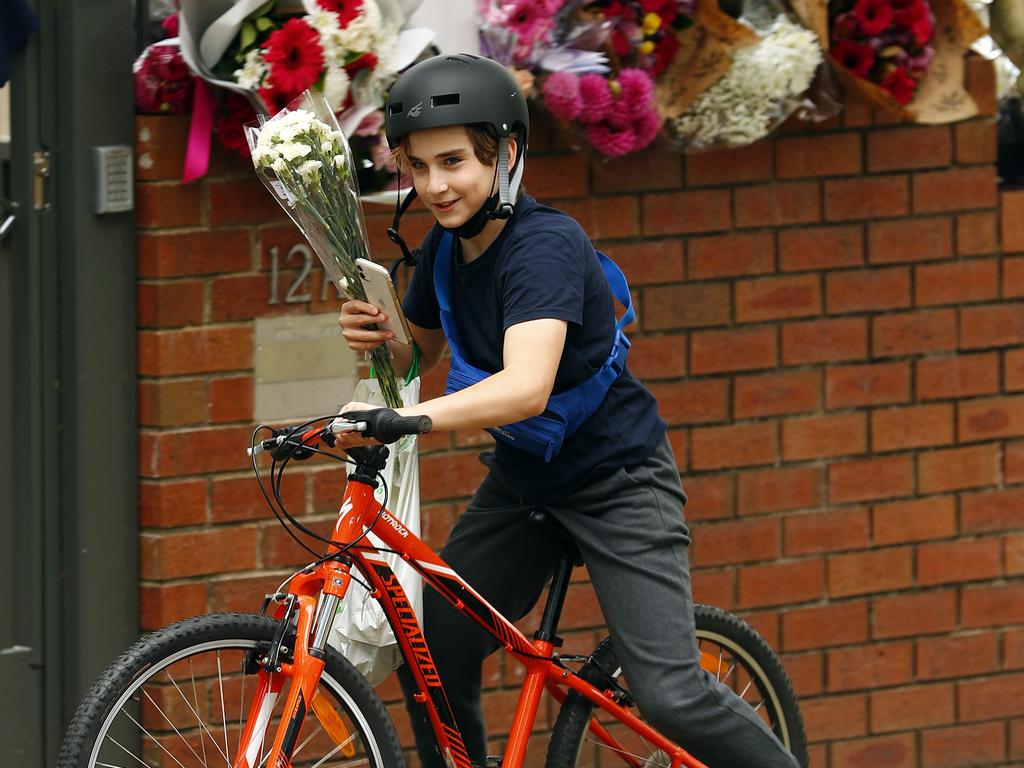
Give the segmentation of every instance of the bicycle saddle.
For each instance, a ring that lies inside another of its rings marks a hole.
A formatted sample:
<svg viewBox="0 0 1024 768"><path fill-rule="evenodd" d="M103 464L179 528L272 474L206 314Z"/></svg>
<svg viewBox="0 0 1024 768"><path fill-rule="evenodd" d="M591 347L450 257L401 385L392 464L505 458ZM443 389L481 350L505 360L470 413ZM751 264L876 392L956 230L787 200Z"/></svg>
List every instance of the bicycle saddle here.
<svg viewBox="0 0 1024 768"><path fill-rule="evenodd" d="M565 553L571 560L574 566L582 566L584 562L577 545L570 532L552 515L544 508L535 508L528 514L531 522L551 527L561 539Z"/></svg>

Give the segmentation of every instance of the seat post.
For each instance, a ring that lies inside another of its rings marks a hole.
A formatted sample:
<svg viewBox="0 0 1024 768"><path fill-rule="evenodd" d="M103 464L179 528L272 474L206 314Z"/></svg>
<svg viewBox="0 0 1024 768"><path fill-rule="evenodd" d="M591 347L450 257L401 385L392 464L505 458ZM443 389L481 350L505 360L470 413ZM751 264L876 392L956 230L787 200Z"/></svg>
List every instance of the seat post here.
<svg viewBox="0 0 1024 768"><path fill-rule="evenodd" d="M562 644L562 639L555 635L558 625L571 578L574 562L574 556L569 552L564 550L555 568L539 628L534 635L535 640L549 641L559 648Z"/></svg>

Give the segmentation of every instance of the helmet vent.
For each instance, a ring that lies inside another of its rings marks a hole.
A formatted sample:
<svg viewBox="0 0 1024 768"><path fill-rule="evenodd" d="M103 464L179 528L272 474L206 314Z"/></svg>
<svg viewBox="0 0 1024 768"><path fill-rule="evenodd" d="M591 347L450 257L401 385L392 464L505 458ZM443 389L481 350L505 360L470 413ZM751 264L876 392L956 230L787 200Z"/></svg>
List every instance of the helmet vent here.
<svg viewBox="0 0 1024 768"><path fill-rule="evenodd" d="M448 93L431 97L431 107L439 107L457 105L460 103L460 93Z"/></svg>
<svg viewBox="0 0 1024 768"><path fill-rule="evenodd" d="M396 102L388 105L388 115L392 115L401 114L403 111L403 106L402 102Z"/></svg>

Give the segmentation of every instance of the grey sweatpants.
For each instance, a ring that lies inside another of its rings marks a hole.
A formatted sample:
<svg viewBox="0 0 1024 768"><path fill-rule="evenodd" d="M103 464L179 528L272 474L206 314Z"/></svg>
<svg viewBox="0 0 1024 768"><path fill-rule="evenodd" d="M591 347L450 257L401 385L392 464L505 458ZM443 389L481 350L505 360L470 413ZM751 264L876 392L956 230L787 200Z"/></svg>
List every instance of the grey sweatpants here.
<svg viewBox="0 0 1024 768"><path fill-rule="evenodd" d="M749 706L701 669L695 635L688 557L689 535L681 512L685 499L667 437L643 464L618 470L545 508L572 534L584 559L632 695L645 720L712 768L796 768L797 763ZM528 613L541 595L562 549L557 537L527 518L534 507L489 475L457 522L440 556L506 617L515 621ZM430 589L424 590L424 633L472 761L482 766L487 744L480 700L483 661L499 644ZM423 768L444 768L420 705L409 706ZM410 703L411 678L403 664L399 673Z"/></svg>

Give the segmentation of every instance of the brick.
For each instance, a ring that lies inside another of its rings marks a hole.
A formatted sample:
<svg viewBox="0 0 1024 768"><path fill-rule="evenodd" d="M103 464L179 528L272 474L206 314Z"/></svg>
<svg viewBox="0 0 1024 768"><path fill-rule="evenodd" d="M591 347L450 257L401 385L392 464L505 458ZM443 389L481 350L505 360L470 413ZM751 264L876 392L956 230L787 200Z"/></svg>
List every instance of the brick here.
<svg viewBox="0 0 1024 768"><path fill-rule="evenodd" d="M297 567L310 561L312 555L302 547L277 523L263 527L260 545L260 562L263 568ZM334 519L311 520L306 519L302 523L319 536L325 538L331 535ZM305 535L299 535L299 539L304 541L316 551L324 551L325 545Z"/></svg>
<svg viewBox="0 0 1024 768"><path fill-rule="evenodd" d="M844 554L831 555L828 559L828 589L831 596L840 597L901 589L910 586L913 580L913 553L911 547L896 547Z"/></svg>
<svg viewBox="0 0 1024 768"><path fill-rule="evenodd" d="M829 180L824 182L825 216L826 221L835 221L907 215L909 211L907 176L901 175L891 175Z"/></svg>
<svg viewBox="0 0 1024 768"><path fill-rule="evenodd" d="M631 286L636 286L660 283L676 282L682 280L684 275L683 242L677 239L649 239L639 243L611 243L603 248L604 252L611 257L622 270Z"/></svg>
<svg viewBox="0 0 1024 768"><path fill-rule="evenodd" d="M956 722L954 707L954 687L950 684L935 684L930 685L879 691L870 694L871 730L875 733L883 733L946 725Z"/></svg>
<svg viewBox="0 0 1024 768"><path fill-rule="evenodd" d="M961 165L984 164L994 164L997 160L997 132L995 122L991 120L961 122L955 125L956 155L956 162Z"/></svg>
<svg viewBox="0 0 1024 768"><path fill-rule="evenodd" d="M781 551L779 519L759 518L727 522L706 522L693 532L693 544L691 548L691 560L694 566L699 568L771 560L777 558Z"/></svg>
<svg viewBox="0 0 1024 768"><path fill-rule="evenodd" d="M191 115L136 115L135 170L136 180L141 181L168 179L180 179L186 152Z"/></svg>
<svg viewBox="0 0 1024 768"><path fill-rule="evenodd" d="M775 460L777 448L776 427L770 423L742 423L727 426L696 428L692 431L691 440L693 469L699 470L746 466L771 463Z"/></svg>
<svg viewBox="0 0 1024 768"><path fill-rule="evenodd" d="M918 492L923 493L930 493L973 488L999 483L999 447L995 445L980 445L975 447L940 450L918 456Z"/></svg>
<svg viewBox="0 0 1024 768"><path fill-rule="evenodd" d="M707 423L726 420L728 416L728 384L725 380L697 379L667 383L653 383L648 388L657 400L659 413L664 420L671 425Z"/></svg>
<svg viewBox="0 0 1024 768"><path fill-rule="evenodd" d="M973 256L994 254L999 252L999 242L997 234L996 213L988 211L962 214L956 218L956 253L960 256Z"/></svg>
<svg viewBox="0 0 1024 768"><path fill-rule="evenodd" d="M970 349L987 348L999 346L1018 345L1024 342L1024 304L1020 302L978 307L966 307L960 310L960 348Z"/></svg>
<svg viewBox="0 0 1024 768"><path fill-rule="evenodd" d="M857 133L841 133L818 136L804 136L792 138L780 138L775 143L776 176L780 179L858 174L862 171L861 148L861 135Z"/></svg>
<svg viewBox="0 0 1024 768"><path fill-rule="evenodd" d="M821 313L821 289L819 279L814 275L775 277L738 281L735 286L735 314L737 322L741 323L813 316Z"/></svg>
<svg viewBox="0 0 1024 768"><path fill-rule="evenodd" d="M604 197L589 196L559 202L559 208L577 220L593 240L634 237L640 234L639 207L636 196L610 196ZM656 229L654 234L668 234L670 230L660 232ZM391 253L393 249L387 249L384 253Z"/></svg>
<svg viewBox="0 0 1024 768"><path fill-rule="evenodd" d="M685 514L688 520L698 520L717 519L733 516L735 508L735 494L731 476L725 475L706 475L684 477L684 489L687 495Z"/></svg>
<svg viewBox="0 0 1024 768"><path fill-rule="evenodd" d="M876 639L919 636L948 633L955 628L957 620L957 595L954 589L880 598L872 601L871 610L872 637Z"/></svg>
<svg viewBox="0 0 1024 768"><path fill-rule="evenodd" d="M211 423L220 423L240 421L251 421L253 416L253 405L254 391L253 380L251 376L231 376L211 378L209 384L209 411Z"/></svg>
<svg viewBox="0 0 1024 768"><path fill-rule="evenodd" d="M919 545L917 556L917 582L922 585L954 583L992 579L1002 575L1002 548L1000 540L996 538L965 540L924 544Z"/></svg>
<svg viewBox="0 0 1024 768"><path fill-rule="evenodd" d="M842 318L840 319L826 319L789 323L782 326L782 360L785 365L799 365L860 359L867 356L867 320L863 318Z"/></svg>
<svg viewBox="0 0 1024 768"><path fill-rule="evenodd" d="M804 721L805 729L809 742L844 739L866 735L868 726L867 699L863 694L831 696L800 701L800 708ZM853 742L839 741L836 748ZM809 765L825 765L821 762L810 762Z"/></svg>
<svg viewBox="0 0 1024 768"><path fill-rule="evenodd" d="M820 560L815 559L790 562L748 566L739 572L739 606L745 608L779 605L788 605L812 601L821 598L824 592L824 563Z"/></svg>
<svg viewBox="0 0 1024 768"><path fill-rule="evenodd" d="M961 499L961 524L965 533L980 533L1024 528L1024 488L1009 489L962 494Z"/></svg>
<svg viewBox="0 0 1024 768"><path fill-rule="evenodd" d="M998 635L994 633L960 635L962 636L943 636L919 639L916 644L916 668L918 678L923 680L938 679L954 679L993 672L999 668L999 648Z"/></svg>
<svg viewBox="0 0 1024 768"><path fill-rule="evenodd" d="M1019 669L1024 668L1024 628L1015 628L1002 632L1004 653L1003 669ZM995 635L992 633L993 641L995 641Z"/></svg>
<svg viewBox="0 0 1024 768"><path fill-rule="evenodd" d="M805 182L775 183L735 188L736 227L741 228L782 226L817 222L821 220L821 202L819 181Z"/></svg>
<svg viewBox="0 0 1024 768"><path fill-rule="evenodd" d="M909 456L894 456L880 459L874 458L848 461L830 465L828 469L829 503L841 503L891 498L910 495L913 488L913 466Z"/></svg>
<svg viewBox="0 0 1024 768"><path fill-rule="evenodd" d="M744 147L685 155L686 173L687 186L717 185L769 180L772 174L772 154L770 142L756 142Z"/></svg>
<svg viewBox="0 0 1024 768"><path fill-rule="evenodd" d="M162 376L247 369L252 367L252 329L247 327L228 326L224 327L207 327L174 331L143 331L138 334L138 374L145 376Z"/></svg>
<svg viewBox="0 0 1024 768"><path fill-rule="evenodd" d="M957 532L956 501L953 496L936 496L922 499L876 505L872 509L872 530L874 543L880 545L925 541L953 537Z"/></svg>
<svg viewBox="0 0 1024 768"><path fill-rule="evenodd" d="M685 374L686 352L686 334L664 334L666 335L636 337L631 339L632 345L629 352L628 366L631 371L638 379L645 380L664 378L676 378Z"/></svg>
<svg viewBox="0 0 1024 768"><path fill-rule="evenodd" d="M326 468L310 473L312 513L335 512L340 508L346 484L347 467ZM421 508L421 520L426 520L428 516L426 508Z"/></svg>
<svg viewBox="0 0 1024 768"><path fill-rule="evenodd" d="M543 162L527 164L523 184L534 196L545 200L566 197L582 197L588 193L588 164L585 157L579 153L562 155L551 155L544 158ZM629 173L626 164L613 161L607 169L595 164L595 192L621 192L634 188L625 186L625 176ZM670 186L675 186L681 179L678 163L663 162L661 166L667 174L662 180ZM655 164L638 156L638 164L644 164L649 178L654 181L650 172L656 170ZM620 183L616 187L608 188L609 171L614 173ZM676 166L676 172L672 173L672 166Z"/></svg>
<svg viewBox="0 0 1024 768"><path fill-rule="evenodd" d="M920 764L917 757L917 749L914 733L901 733L840 742L836 742L832 748L831 768L875 768L875 766L886 766L886 768L917 768Z"/></svg>
<svg viewBox="0 0 1024 768"><path fill-rule="evenodd" d="M912 665L912 642L906 641L881 643L848 648L830 649L827 654L827 688L830 692L855 690L897 685L910 681Z"/></svg>
<svg viewBox="0 0 1024 768"><path fill-rule="evenodd" d="M173 579L208 574L248 570L256 567L256 529L233 527L195 532L154 535L144 533L140 537L140 574L143 579Z"/></svg>
<svg viewBox="0 0 1024 768"><path fill-rule="evenodd" d="M164 427L182 426L204 422L207 417L206 394L206 382L201 379L178 379L176 380L143 380L138 383L138 410L139 424L143 426Z"/></svg>
<svg viewBox="0 0 1024 768"><path fill-rule="evenodd" d="M1006 574L1016 576L1024 574L1024 535L1015 534L1004 537L1004 564Z"/></svg>
<svg viewBox="0 0 1024 768"><path fill-rule="evenodd" d="M280 298L275 301L276 306L270 304L272 296L271 278L270 274L251 274L247 275L233 275L215 279L211 282L210 295L210 321L216 323L248 320L273 313L278 314L287 312L300 313L305 310L306 303L280 304ZM279 293L286 294L289 290L293 280L290 270L279 273L278 277ZM299 290L309 290L312 296L312 287ZM305 287L310 285L308 278Z"/></svg>
<svg viewBox="0 0 1024 768"><path fill-rule="evenodd" d="M703 374L750 370L774 367L777 359L775 330L771 328L711 331L696 331L691 336L691 360L690 371L694 374Z"/></svg>
<svg viewBox="0 0 1024 768"><path fill-rule="evenodd" d="M910 372L909 364L905 362L894 362L862 365L834 366L827 367L825 382L826 406L830 409L899 403L909 400Z"/></svg>
<svg viewBox="0 0 1024 768"><path fill-rule="evenodd" d="M141 233L138 238L138 278L178 277L249 270L252 262L252 241L249 229L227 229L221 230L162 233Z"/></svg>
<svg viewBox="0 0 1024 768"><path fill-rule="evenodd" d="M982 116L995 116L997 109L997 83L996 70L994 62L972 52L965 59L965 83L971 97L975 102L978 108L978 114Z"/></svg>
<svg viewBox="0 0 1024 768"><path fill-rule="evenodd" d="M1017 583L1008 583L1003 585L968 587L963 588L961 600L961 627L972 628L994 626L1003 626L1024 623L1024 585Z"/></svg>
<svg viewBox="0 0 1024 768"><path fill-rule="evenodd" d="M679 234L716 231L729 229L731 224L730 199L728 190L718 190L694 191L689 190L666 193L655 193L644 195L642 201L643 233L649 235Z"/></svg>
<svg viewBox="0 0 1024 768"><path fill-rule="evenodd" d="M872 222L868 224L868 245L869 263L876 264L927 261L951 258L953 252L952 239L952 221L947 217L921 217L912 219L902 219L890 221Z"/></svg>
<svg viewBox="0 0 1024 768"><path fill-rule="evenodd" d="M640 315L645 331L725 325L729 322L731 307L729 287L727 283L684 283L666 286L648 287L643 290L643 307Z"/></svg>
<svg viewBox="0 0 1024 768"><path fill-rule="evenodd" d="M151 455L148 463L140 460L140 474L144 477L173 477L213 472L245 469L251 464L244 450L249 446L251 430L247 427L235 428L198 429L158 433L152 436L153 444Z"/></svg>
<svg viewBox="0 0 1024 768"><path fill-rule="evenodd" d="M1010 483L1016 483L1024 481L1024 443L1016 442L1007 442L1005 445L1004 478L1005 482Z"/></svg>
<svg viewBox="0 0 1024 768"><path fill-rule="evenodd" d="M787 654L782 657L782 662L793 684L794 690L801 699L801 708L806 727L807 719L807 711L804 707L804 703L812 696L822 693L823 689L824 665L823 655L819 652L810 652L797 654ZM819 730L815 732L815 738L822 738Z"/></svg>
<svg viewBox="0 0 1024 768"><path fill-rule="evenodd" d="M234 611L253 612L264 594L276 592L287 574L273 574L245 577L237 575L222 579L211 580L209 587L210 611Z"/></svg>
<svg viewBox="0 0 1024 768"><path fill-rule="evenodd" d="M255 479L251 474L241 477L214 477L211 488L211 518L216 523L234 522L244 520L254 520L273 519L273 514ZM306 514L306 474L297 472L286 472L283 478L281 489L281 496L286 510L294 516L300 517Z"/></svg>
<svg viewBox="0 0 1024 768"><path fill-rule="evenodd" d="M1024 257L1007 257L1002 260L1003 277L1002 288L1002 298L1021 298L1024 294Z"/></svg>
<svg viewBox="0 0 1024 768"><path fill-rule="evenodd" d="M207 613L207 587L205 583L183 583L179 584L142 585L139 590L140 628L145 631L155 630L180 620Z"/></svg>
<svg viewBox="0 0 1024 768"><path fill-rule="evenodd" d="M862 600L787 610L783 615L783 650L793 651L855 644L865 642L868 637L867 602Z"/></svg>
<svg viewBox="0 0 1024 768"><path fill-rule="evenodd" d="M784 518L784 532L785 552L788 557L862 548L868 545L869 518L867 508L863 507L850 507L835 510L819 511L797 515L789 515Z"/></svg>
<svg viewBox="0 0 1024 768"><path fill-rule="evenodd" d="M175 181L168 183L141 183L135 185L135 199L136 221L139 229L199 226L204 224L203 208L204 198L204 185L184 185Z"/></svg>
<svg viewBox="0 0 1024 768"><path fill-rule="evenodd" d="M693 599L697 602L721 607L727 610L731 609L735 604L735 572L730 569L718 571L700 570L692 572L692 585Z"/></svg>
<svg viewBox="0 0 1024 768"><path fill-rule="evenodd" d="M139 483L139 524L144 528L149 527L166 528L201 524L207 520L206 507L207 484L205 480L190 480L173 482L151 482L143 481Z"/></svg>
<svg viewBox="0 0 1024 768"><path fill-rule="evenodd" d="M999 388L998 374L999 368L998 353L984 353L982 354L963 354L949 358L920 359L915 362L916 370L916 390L918 399L925 400L960 398L995 393Z"/></svg>
<svg viewBox="0 0 1024 768"><path fill-rule="evenodd" d="M1005 757L1004 723L993 722L976 725L950 727L924 731L921 735L921 754L922 764L934 768L965 768L969 766L987 766L1002 763Z"/></svg>
<svg viewBox="0 0 1024 768"><path fill-rule="evenodd" d="M1021 715L1020 702L1024 693L1024 673L1010 674L1005 673L997 678L961 681L958 686L958 714L961 722L968 722L1017 716Z"/></svg>
<svg viewBox="0 0 1024 768"><path fill-rule="evenodd" d="M955 309L938 309L934 310L923 310L872 317L872 353L877 356L897 356L935 352L948 351L956 348L957 324L957 317Z"/></svg>
<svg viewBox="0 0 1024 768"><path fill-rule="evenodd" d="M953 431L954 418L952 404L929 405L891 408L876 410L871 413L871 452L890 451L952 444L954 436Z"/></svg>
<svg viewBox="0 0 1024 768"><path fill-rule="evenodd" d="M801 370L736 377L734 384L733 412L736 419L795 413L816 410L820 405L820 373L816 371Z"/></svg>
<svg viewBox="0 0 1024 768"><path fill-rule="evenodd" d="M884 130L875 130L867 133L867 167L870 172L880 172L944 167L950 165L952 150L951 129L947 126L935 126L899 128Z"/></svg>
<svg viewBox="0 0 1024 768"><path fill-rule="evenodd" d="M208 215L210 224L214 226L245 224L261 224L276 219L283 218L286 214L273 195L261 185L253 184L250 179L233 179L221 181L211 181L206 184L209 197Z"/></svg>
<svg viewBox="0 0 1024 768"><path fill-rule="evenodd" d="M910 275L906 268L876 268L829 273L826 277L826 304L828 312L832 314L901 308L910 307Z"/></svg>
<svg viewBox="0 0 1024 768"><path fill-rule="evenodd" d="M753 232L690 238L688 242L687 273L690 280L699 280L770 273L774 271L775 257L775 242L772 232Z"/></svg>
<svg viewBox="0 0 1024 768"><path fill-rule="evenodd" d="M1003 253L1024 252L1024 190L1004 190L1000 196L1000 235Z"/></svg>
<svg viewBox="0 0 1024 768"><path fill-rule="evenodd" d="M967 303L995 299L998 295L998 263L994 260L976 260L972 261L920 266L915 269L915 289L916 303L920 306Z"/></svg>
<svg viewBox="0 0 1024 768"><path fill-rule="evenodd" d="M817 416L787 420L782 423L782 456L785 461L795 461L865 453L867 446L866 415L861 413L827 416Z"/></svg>
<svg viewBox="0 0 1024 768"><path fill-rule="evenodd" d="M166 283L138 283L137 288L137 325L141 328L163 328L203 323L205 308L205 284L201 281L177 281Z"/></svg>
<svg viewBox="0 0 1024 768"><path fill-rule="evenodd" d="M546 156L541 163L529 163L524 185L539 199L548 199L558 196L580 196L587 194L586 183L588 168L592 169L592 179L593 191L598 194L680 187L682 180L683 163L681 159L673 158L659 148L651 148L619 158L608 159L600 163L589 163L583 154L576 152L555 156ZM568 171L573 181L572 189L566 189L559 195L544 192L542 187L537 191L529 173L533 170L543 170L545 184L565 186L557 177ZM546 170L550 162L555 172ZM577 180L583 184L582 190L577 187Z"/></svg>
<svg viewBox="0 0 1024 768"><path fill-rule="evenodd" d="M779 268L783 271L792 271L841 268L863 264L865 259L863 226L859 225L845 225L841 226L813 227L782 230L779 234Z"/></svg>
<svg viewBox="0 0 1024 768"><path fill-rule="evenodd" d="M469 496L473 493L486 473L485 467L480 463L476 452L434 456L425 456L420 459L420 475L421 501L425 502Z"/></svg>
<svg viewBox="0 0 1024 768"><path fill-rule="evenodd" d="M915 213L929 213L986 208L994 208L997 204L998 183L994 165L987 165L971 168L963 168L933 172L917 173L913 174L913 209ZM955 194L951 194L951 190L955 190Z"/></svg>
<svg viewBox="0 0 1024 768"><path fill-rule="evenodd" d="M958 435L961 442L968 442L1020 436L1024 433L1024 396L998 396L996 397L970 400L959 403Z"/></svg>

